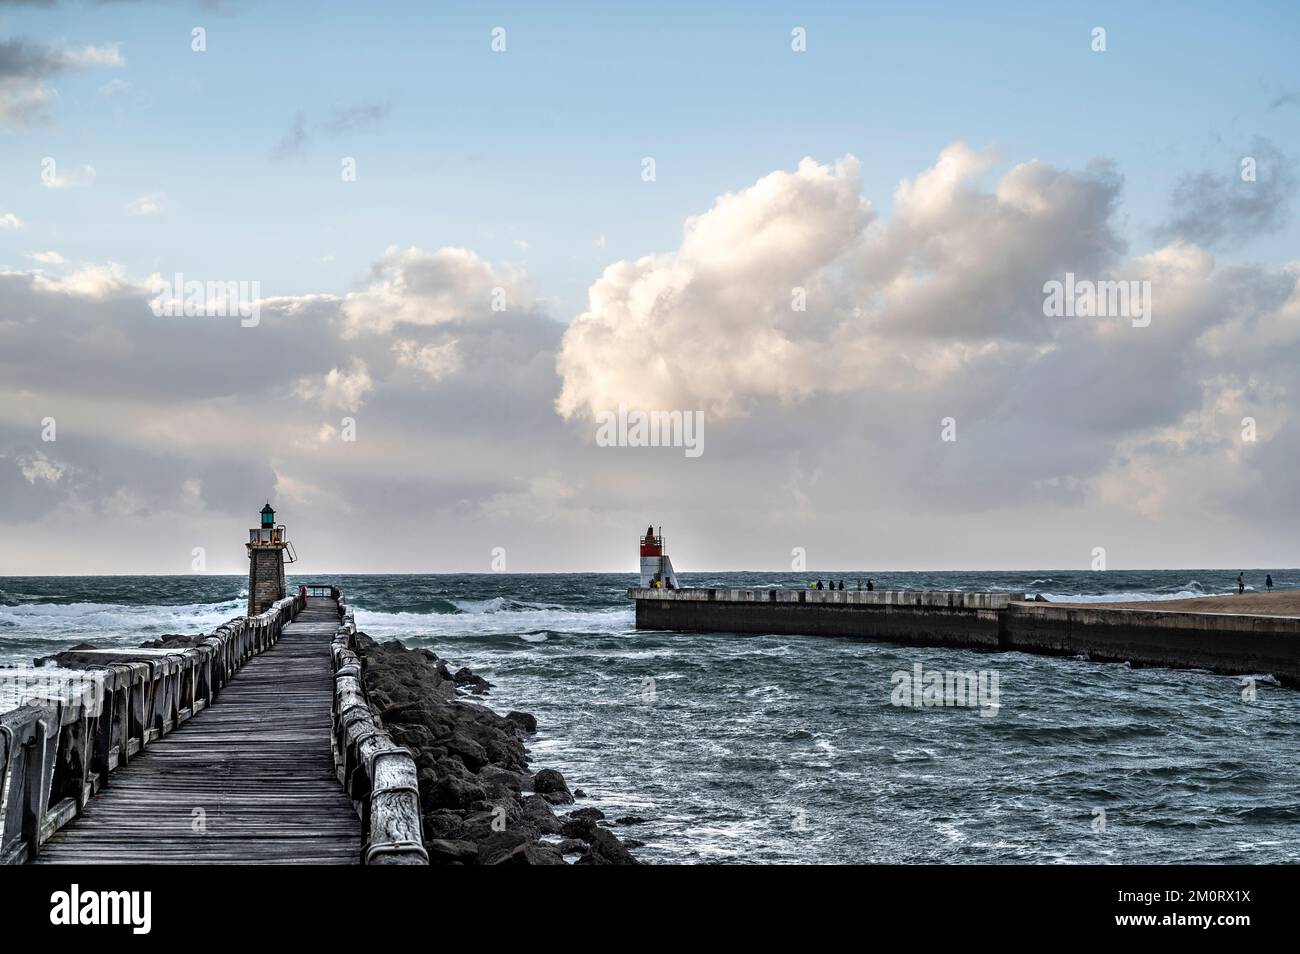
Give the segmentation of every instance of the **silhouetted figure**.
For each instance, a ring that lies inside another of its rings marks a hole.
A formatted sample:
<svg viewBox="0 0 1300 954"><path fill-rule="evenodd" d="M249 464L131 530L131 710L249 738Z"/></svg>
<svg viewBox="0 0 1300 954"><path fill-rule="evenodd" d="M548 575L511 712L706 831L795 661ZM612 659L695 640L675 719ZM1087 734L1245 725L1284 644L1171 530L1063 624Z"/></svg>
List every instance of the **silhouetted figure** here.
<svg viewBox="0 0 1300 954"><path fill-rule="evenodd" d="M816 590L824 590L823 582L818 578L816 585Z"/></svg>
<svg viewBox="0 0 1300 954"><path fill-rule="evenodd" d="M868 591L874 590L874 582L868 578L866 587Z"/></svg>
<svg viewBox="0 0 1300 954"><path fill-rule="evenodd" d="M1239 595L1244 594L1245 584L1244 577L1244 573L1240 573L1237 580L1239 591Z"/></svg>
<svg viewBox="0 0 1300 954"><path fill-rule="evenodd" d="M838 584L838 590L843 591L844 589L844 582L842 579Z"/></svg>
<svg viewBox="0 0 1300 954"><path fill-rule="evenodd" d="M1271 591L1274 585L1272 579L1271 574L1267 574L1265 583L1267 591Z"/></svg>

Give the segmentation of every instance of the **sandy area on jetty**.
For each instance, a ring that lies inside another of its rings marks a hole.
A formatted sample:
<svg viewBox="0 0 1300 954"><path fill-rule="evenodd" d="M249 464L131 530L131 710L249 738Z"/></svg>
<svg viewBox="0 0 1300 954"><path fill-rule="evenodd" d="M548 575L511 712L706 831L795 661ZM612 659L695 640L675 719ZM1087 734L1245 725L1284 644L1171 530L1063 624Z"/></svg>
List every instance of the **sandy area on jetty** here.
<svg viewBox="0 0 1300 954"><path fill-rule="evenodd" d="M1240 595L1198 597L1178 600L1114 602L1102 603L1053 603L1049 605L1088 608L1117 608L1167 612L1196 612L1283 616L1300 616L1300 589L1273 593L1248 593Z"/></svg>

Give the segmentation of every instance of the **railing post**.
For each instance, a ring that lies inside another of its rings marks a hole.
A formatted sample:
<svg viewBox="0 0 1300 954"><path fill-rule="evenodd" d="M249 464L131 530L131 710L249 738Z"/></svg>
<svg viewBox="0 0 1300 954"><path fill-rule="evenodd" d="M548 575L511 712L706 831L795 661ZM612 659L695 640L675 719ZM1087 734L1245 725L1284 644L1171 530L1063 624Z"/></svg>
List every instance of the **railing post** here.
<svg viewBox="0 0 1300 954"><path fill-rule="evenodd" d="M57 731L52 732L45 716L36 720L33 739L29 744L22 828L22 836L27 848L28 861L36 857L40 844L40 832L46 810L53 773L53 763L58 740Z"/></svg>
<svg viewBox="0 0 1300 954"><path fill-rule="evenodd" d="M29 753L26 743L19 733L23 728L21 713L9 716L10 722L0 721L0 750L3 754L0 764L0 793L4 794L0 805L0 863L8 863L11 854L21 842L23 832L26 797L26 766ZM8 784L4 785L4 776L8 777Z"/></svg>

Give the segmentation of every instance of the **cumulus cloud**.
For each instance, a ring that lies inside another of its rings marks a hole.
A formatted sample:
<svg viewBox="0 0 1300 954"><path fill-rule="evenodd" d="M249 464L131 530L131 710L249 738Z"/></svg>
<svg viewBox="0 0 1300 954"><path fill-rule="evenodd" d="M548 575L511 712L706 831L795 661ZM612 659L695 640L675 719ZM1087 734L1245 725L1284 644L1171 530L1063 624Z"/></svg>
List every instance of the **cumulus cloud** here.
<svg viewBox="0 0 1300 954"><path fill-rule="evenodd" d="M814 522L825 513L816 503L885 495L935 513L987 514L1009 502L1162 521L1233 510L1229 488L1250 491L1264 462L1282 458L1288 435L1300 429L1283 407L1300 385L1300 307L1296 302L1297 265L1278 270L1217 267L1212 252L1178 239L1131 258L1114 225L1123 182L1106 161L1069 171L1035 160L1012 165L986 185L1001 163L956 143L931 168L898 185L889 219L876 218L862 199L851 158L828 167L806 159L797 170L765 177L688 222L678 250L612 264L590 288L588 307L567 330L556 362L562 383L556 411L585 429L595 413L624 404L649 410L702 408L721 422L709 439L737 456L734 474L787 473L785 504ZM1126 320L1048 318L1044 313L1044 283L1070 272L1087 279L1150 282L1154 320L1143 329ZM1240 420L1253 414L1271 424L1244 453ZM941 420L957 421L958 441L939 440ZM792 291L805 294L806 312L791 308Z"/></svg>
<svg viewBox="0 0 1300 954"><path fill-rule="evenodd" d="M394 246L373 266L369 285L364 290L346 295L342 310L347 335L386 334L398 326L436 326L495 312L517 310L527 305L522 274L516 271L496 269L472 251L461 248L444 248L429 252L415 247L400 249Z"/></svg>
<svg viewBox="0 0 1300 954"><path fill-rule="evenodd" d="M791 399L814 389L817 378L799 354L800 347L817 348L826 309L814 304L813 316L792 309L792 296L802 287L814 303L830 293L827 274L847 248L860 240L873 214L863 199L858 162L850 157L829 168L806 158L794 172L774 172L740 193L722 195L708 212L687 220L679 250L611 264L590 290L588 308L569 328L557 363L564 385L556 407L566 417L629 405L644 408L693 408L701 405L721 413L732 413L750 397L769 396Z"/></svg>
<svg viewBox="0 0 1300 954"><path fill-rule="evenodd" d="M0 41L0 121L18 126L29 126L49 119L49 108L58 93L47 84L53 77L66 73L102 68L118 68L126 65L118 45L61 48L15 39Z"/></svg>
<svg viewBox="0 0 1300 954"><path fill-rule="evenodd" d="M30 253L27 257L39 263L49 265L61 265L65 263L64 257L56 251L50 251Z"/></svg>
<svg viewBox="0 0 1300 954"><path fill-rule="evenodd" d="M100 300L123 294L138 294L144 287L128 279L124 268L115 262L101 265L95 264L87 265L60 278L52 278L39 274L32 277L32 286L35 290L54 296L70 296L83 299ZM45 253L58 257L58 262L48 262L54 264L62 263L62 257L55 253Z"/></svg>
<svg viewBox="0 0 1300 954"><path fill-rule="evenodd" d="M463 363L458 347L458 341L454 339L443 343L422 345L410 340L402 340L395 343L393 349L399 366L413 368L431 382L437 382L461 369Z"/></svg>
<svg viewBox="0 0 1300 954"><path fill-rule="evenodd" d="M366 398L373 389L373 381L363 360L355 359L347 372L336 367L332 369L320 379L302 378L296 385L296 394L305 399L319 401L322 407L328 410L357 411L364 403Z"/></svg>
<svg viewBox="0 0 1300 954"><path fill-rule="evenodd" d="M1073 175L1034 161L1013 167L989 193L976 184L996 160L958 143L943 152L934 166L896 189L892 219L879 223L865 200L856 160L849 156L829 167L805 158L794 172L774 172L739 193L723 195L708 212L688 220L677 251L612 264L590 289L588 309L569 327L557 366L564 383L557 407L565 417L590 415L623 403L648 409L701 408L723 417L735 416L759 399L801 400L815 393L860 390L865 382L887 386L948 376L995 350L1000 341L1030 346L1050 335L1042 314L1042 283L1070 268L1091 274L1111 264L1120 245L1108 222L1119 188L1118 176L1104 163Z"/></svg>
<svg viewBox="0 0 1300 954"><path fill-rule="evenodd" d="M23 227L23 223L14 213L0 213L0 228L7 229L18 229Z"/></svg>

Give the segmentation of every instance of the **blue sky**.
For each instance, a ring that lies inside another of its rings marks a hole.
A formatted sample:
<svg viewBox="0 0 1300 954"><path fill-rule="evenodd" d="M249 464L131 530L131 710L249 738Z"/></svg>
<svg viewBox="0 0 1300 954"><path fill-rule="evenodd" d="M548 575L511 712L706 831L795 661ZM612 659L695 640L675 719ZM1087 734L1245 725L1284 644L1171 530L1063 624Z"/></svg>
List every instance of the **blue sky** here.
<svg viewBox="0 0 1300 954"><path fill-rule="evenodd" d="M1036 158L1071 169L1100 156L1114 160L1125 179L1122 226L1134 252L1146 248L1179 174L1234 164L1254 135L1264 135L1286 154L1300 154L1300 104L1271 105L1300 86L1294 50L1300 11L1294 4L824 4L563 4L247 4L222 15L187 5L113 3L46 7L0 6L1 35L69 46L119 44L126 66L67 73L50 81L58 93L49 125L0 131L3 205L29 224L23 232L0 232L0 263L16 269L30 252L52 247L71 260L118 261L132 274L186 272L260 277L265 294L340 293L356 286L384 247L464 245L489 259L525 263L536 293L562 321L582 310L587 288L607 263L675 247L685 218L772 170L793 167L805 154L827 163L849 152L861 160L865 195L887 213L893 188L956 139L1002 152L1010 163ZM300 112L311 122L366 104L387 104L388 118L344 134L313 136L297 156L269 158ZM42 189L37 174L43 156L97 170L92 189ZM1286 231L1233 251L1262 263L1277 264L1300 236L1294 223ZM124 211L138 196L165 195L163 214L136 218ZM340 158L357 158L357 182L339 182ZM808 52L790 51L790 29L807 28ZM1107 53L1090 50L1092 27L1107 28ZM189 49L193 26L207 29L207 52ZM490 30L507 29L507 52L490 51ZM657 160L657 182L640 181L643 156ZM111 95L99 91L114 79L131 85Z"/></svg>
<svg viewBox="0 0 1300 954"><path fill-rule="evenodd" d="M1292 213L1300 177L1300 6L1293 3L519 3L0 2L0 537L26 541L0 553L1 572L190 572L192 549L207 548L212 573L242 568L241 528L268 497L295 528L307 570L484 570L499 546L515 571L634 567L628 540L652 520L680 543L679 568L784 568L798 547L812 568L1086 568L1101 545L1115 567L1300 565L1292 528L1300 512L1300 227ZM150 275L260 284L262 316L250 330L217 314L172 321L152 312ZM1082 279L1146 283L1153 321L1065 320L1044 311L1043 288L1077 271ZM703 415L706 452L600 444L595 422L620 406ZM40 175L47 156L65 178L95 172L83 187L49 188ZM1258 182L1242 182L1239 163L1259 158ZM357 181L341 181L343 157L356 159ZM807 52L791 50L793 29L806 30ZM206 30L206 52L191 50L193 28Z"/></svg>

